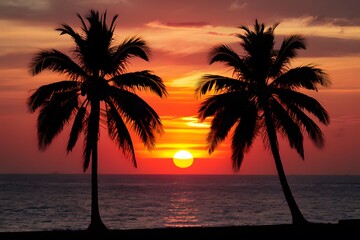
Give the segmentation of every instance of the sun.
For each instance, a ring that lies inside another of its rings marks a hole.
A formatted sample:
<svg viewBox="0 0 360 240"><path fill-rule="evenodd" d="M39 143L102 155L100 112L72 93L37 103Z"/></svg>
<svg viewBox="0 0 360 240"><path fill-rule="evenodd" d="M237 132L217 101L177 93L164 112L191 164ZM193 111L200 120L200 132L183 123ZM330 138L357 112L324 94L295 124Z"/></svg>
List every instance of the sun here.
<svg viewBox="0 0 360 240"><path fill-rule="evenodd" d="M180 168L187 168L191 166L193 164L194 160L192 155L189 151L185 150L180 150L175 153L173 157L173 161L175 165L176 166Z"/></svg>

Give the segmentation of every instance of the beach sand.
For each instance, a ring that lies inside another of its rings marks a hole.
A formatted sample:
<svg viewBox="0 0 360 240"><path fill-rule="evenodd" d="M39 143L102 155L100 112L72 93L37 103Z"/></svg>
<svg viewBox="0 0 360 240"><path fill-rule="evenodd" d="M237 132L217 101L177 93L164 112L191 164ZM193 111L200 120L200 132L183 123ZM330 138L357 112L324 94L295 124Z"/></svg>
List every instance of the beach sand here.
<svg viewBox="0 0 360 240"><path fill-rule="evenodd" d="M252 239L272 239L276 240L283 239L300 239L304 240L311 239L359 239L360 233L360 223L357 221L344 221L337 224L319 224L297 225L288 224L278 225L246 226L212 227L194 227L172 228L145 229L123 230L111 230L101 233L94 233L83 230L72 231L70 230L65 230L30 232L0 232L0 240L67 240L98 239L102 240L113 239L120 239L124 240L131 239L162 240L203 240Z"/></svg>

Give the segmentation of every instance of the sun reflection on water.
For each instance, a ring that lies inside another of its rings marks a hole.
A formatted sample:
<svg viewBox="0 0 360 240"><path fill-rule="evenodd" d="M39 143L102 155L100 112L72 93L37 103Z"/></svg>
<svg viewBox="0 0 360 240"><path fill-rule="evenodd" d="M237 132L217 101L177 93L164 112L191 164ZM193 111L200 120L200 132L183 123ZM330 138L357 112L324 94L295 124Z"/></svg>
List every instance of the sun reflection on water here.
<svg viewBox="0 0 360 240"><path fill-rule="evenodd" d="M200 226L198 216L199 211L195 205L192 197L190 192L176 192L171 194L169 209L169 213L168 216L164 217L166 227L193 227Z"/></svg>

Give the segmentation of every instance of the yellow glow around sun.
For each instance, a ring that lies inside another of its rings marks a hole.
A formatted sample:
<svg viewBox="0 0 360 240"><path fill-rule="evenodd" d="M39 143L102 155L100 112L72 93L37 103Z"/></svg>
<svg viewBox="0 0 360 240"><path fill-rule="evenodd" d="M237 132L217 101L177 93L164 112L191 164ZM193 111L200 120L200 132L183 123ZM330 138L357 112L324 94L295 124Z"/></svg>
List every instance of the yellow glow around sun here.
<svg viewBox="0 0 360 240"><path fill-rule="evenodd" d="M187 168L191 166L193 164L194 160L192 155L189 151L185 150L181 150L177 152L176 152L173 157L173 161L176 166L180 168Z"/></svg>

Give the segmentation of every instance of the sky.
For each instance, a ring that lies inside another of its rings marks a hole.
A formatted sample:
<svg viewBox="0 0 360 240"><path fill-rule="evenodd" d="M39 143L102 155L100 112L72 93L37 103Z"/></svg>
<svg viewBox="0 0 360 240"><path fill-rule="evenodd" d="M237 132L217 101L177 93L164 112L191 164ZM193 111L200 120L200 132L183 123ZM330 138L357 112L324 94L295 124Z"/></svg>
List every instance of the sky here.
<svg viewBox="0 0 360 240"><path fill-rule="evenodd" d="M330 114L330 126L320 126L325 136L325 147L319 150L305 137L305 160L301 159L279 135L280 152L286 174L322 174L351 175L360 174L360 145L358 140L360 133L360 2L356 0L305 0L301 1L265 0L180 0L62 0L1 0L0 6L0 173L82 173L82 143L80 138L72 153L67 154L65 150L70 127L65 128L44 152L37 149L36 126L37 112L32 114L27 111L26 102L31 90L65 78L49 71L33 77L29 74L27 67L33 55L40 50L53 48L68 52L73 43L69 37L60 35L54 29L65 23L78 30L80 26L76 13L85 16L91 8L103 13L106 9L109 19L118 13L114 42L119 44L128 37L141 36L153 51L149 62L133 59L128 71L150 70L163 79L169 93L169 97L161 99L147 93L141 95L160 115L165 132L157 137L156 147L149 152L139 141L137 135L133 134L138 167L134 168L130 161L125 158L109 138L105 129L100 129L99 154L99 173L104 174L277 174L271 153L263 147L261 139L257 139L250 152L246 154L239 172L234 172L232 168L229 136L210 156L207 151L205 138L209 128L209 121L200 123L196 117L198 108L203 98L197 98L194 93L198 80L205 74L216 74L231 76L231 70L220 63L208 65L208 52L215 46L223 43L232 46L240 54L239 39L234 36L242 31L238 28L243 25L252 27L256 19L267 26L279 23L275 31L277 47L285 36L292 34L302 34L307 42L307 49L299 52L298 58L292 63L293 67L314 63L329 75L333 85L308 94L320 101ZM194 157L193 166L184 169L176 167L173 162L173 154L183 149L191 152Z"/></svg>

